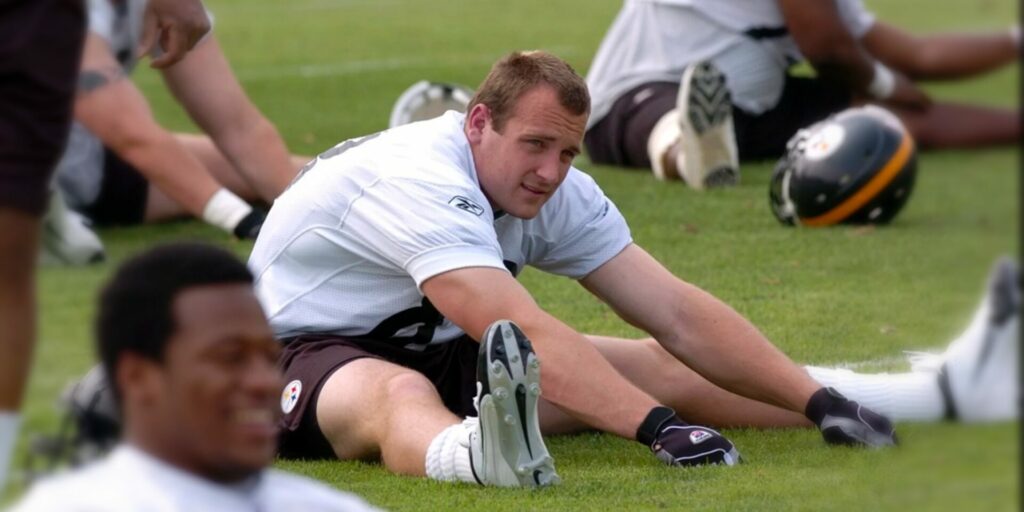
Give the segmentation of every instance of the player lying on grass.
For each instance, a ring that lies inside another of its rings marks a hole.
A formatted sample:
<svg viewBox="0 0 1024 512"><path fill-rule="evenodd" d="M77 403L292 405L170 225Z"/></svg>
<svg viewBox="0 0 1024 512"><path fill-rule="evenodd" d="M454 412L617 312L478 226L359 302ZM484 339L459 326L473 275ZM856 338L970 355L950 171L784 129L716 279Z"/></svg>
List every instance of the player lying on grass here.
<svg viewBox="0 0 1024 512"><path fill-rule="evenodd" d="M275 364L281 346L275 341L251 286L252 278L245 265L224 250L197 244L178 244L155 248L124 263L102 293L98 315L98 352L112 383L123 418L122 442L110 455L95 464L37 483L14 509L19 512L93 510L372 510L364 501L308 479L269 469L276 450L281 375Z"/></svg>
<svg viewBox="0 0 1024 512"><path fill-rule="evenodd" d="M176 99L205 134L170 133L156 122L144 96L128 77L136 63L134 50L139 44L144 0L134 0L118 4L105 0L88 0L89 28L83 55L74 110L75 122L65 153L57 168L57 184L68 205L97 225L140 223L193 215L244 239L254 237L264 216L248 202L271 203L284 189L308 158L291 156L273 124L251 103L232 72L214 34L207 34L181 62L161 70L162 77Z"/></svg>
<svg viewBox="0 0 1024 512"><path fill-rule="evenodd" d="M595 103L585 139L588 152L595 163L652 169L659 179L681 179L694 188L732 184L738 179L738 159L779 158L795 132L855 104L878 103L898 115L922 148L958 148L1014 144L1020 137L1020 109L931 100L917 82L968 79L1012 64L1020 58L1020 28L987 32L916 35L877 18L858 0L720 0L709 2L686 0L626 0L593 59L587 79ZM799 76L789 70L802 61L812 66L817 76Z"/></svg>
<svg viewBox="0 0 1024 512"><path fill-rule="evenodd" d="M668 464L737 463L740 456L732 443L712 429L693 425L818 425L828 443L887 446L896 442L890 421L825 388L773 346L751 324L718 299L677 278L632 241L626 221L590 177L571 166L580 149L590 105L585 83L564 61L543 52L514 53L496 63L464 114L455 113L344 142L318 156L275 203L249 257L258 293L276 335L283 342L286 385L281 453L285 457L361 459L379 457L390 470L400 473L505 486L552 484L559 478L539 434L597 429L642 442ZM575 280L653 338L641 341L582 335L544 311L514 277L527 265ZM477 339L484 344L479 368ZM544 363L540 378L535 361Z"/></svg>

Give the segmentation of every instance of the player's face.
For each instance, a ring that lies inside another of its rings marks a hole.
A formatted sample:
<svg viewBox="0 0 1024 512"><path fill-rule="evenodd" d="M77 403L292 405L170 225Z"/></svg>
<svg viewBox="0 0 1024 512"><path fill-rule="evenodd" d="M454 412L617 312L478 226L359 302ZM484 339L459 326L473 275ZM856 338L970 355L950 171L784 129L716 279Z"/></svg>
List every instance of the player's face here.
<svg viewBox="0 0 1024 512"><path fill-rule="evenodd" d="M177 296L173 304L175 331L168 343L163 363L156 366L156 411L173 425L166 432L168 445L176 447L179 465L212 479L229 481L247 476L268 465L276 454L277 422L280 413L279 396L283 384L276 363L280 348L275 339L250 285L240 283L204 286L186 289Z"/></svg>
<svg viewBox="0 0 1024 512"><path fill-rule="evenodd" d="M520 97L511 116L507 118L501 132L494 131L488 107L477 104L470 113L467 130L481 187L494 209L503 211L515 217L526 219L535 217L565 178L573 160L580 152L587 115L573 115L561 106L555 91L550 86L542 85L529 90Z"/></svg>

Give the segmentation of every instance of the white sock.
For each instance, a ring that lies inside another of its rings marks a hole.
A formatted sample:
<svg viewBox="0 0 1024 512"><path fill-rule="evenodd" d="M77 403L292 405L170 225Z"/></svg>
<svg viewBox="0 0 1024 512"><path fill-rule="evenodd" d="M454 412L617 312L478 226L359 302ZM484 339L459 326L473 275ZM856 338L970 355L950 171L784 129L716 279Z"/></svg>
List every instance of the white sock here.
<svg viewBox="0 0 1024 512"><path fill-rule="evenodd" d="M918 372L895 374L861 374L845 369L806 366L805 368L814 379L823 385L833 387L848 398L889 418L894 421L936 421L944 418L945 408L936 373Z"/></svg>
<svg viewBox="0 0 1024 512"><path fill-rule="evenodd" d="M8 471L17 435L20 417L17 413L2 411L0 414L0 491L2 491L7 481Z"/></svg>
<svg viewBox="0 0 1024 512"><path fill-rule="evenodd" d="M652 171L658 180L677 180L681 178L681 170L677 168L682 164L682 158L674 158L676 165L675 169L666 168L664 164L666 155L678 142L681 135L679 124L679 110L673 109L662 116L656 123L648 137L647 146L647 151L652 167Z"/></svg>
<svg viewBox="0 0 1024 512"><path fill-rule="evenodd" d="M473 483L478 483L471 466L470 459L470 432L477 424L477 418L468 418L462 423L449 426L433 439L427 451L425 464L427 476L433 479L443 481L459 481Z"/></svg>
<svg viewBox="0 0 1024 512"><path fill-rule="evenodd" d="M204 207L202 217L204 221L231 233L241 220L252 211L252 207L243 200L225 188L221 188L210 198Z"/></svg>

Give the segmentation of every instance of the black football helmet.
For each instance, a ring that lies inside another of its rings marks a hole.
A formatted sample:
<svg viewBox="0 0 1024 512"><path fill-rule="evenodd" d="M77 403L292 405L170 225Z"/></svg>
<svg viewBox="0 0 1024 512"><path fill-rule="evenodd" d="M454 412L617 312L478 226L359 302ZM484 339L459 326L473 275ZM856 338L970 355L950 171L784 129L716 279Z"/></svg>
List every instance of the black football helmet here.
<svg viewBox="0 0 1024 512"><path fill-rule="evenodd" d="M30 481L67 466L77 467L97 459L111 450L118 442L121 429L121 417L113 390L102 367L97 365L78 381L69 385L62 394L59 405L63 410L63 417L58 432L53 435L36 435L32 440L26 461L26 474Z"/></svg>
<svg viewBox="0 0 1024 512"><path fill-rule="evenodd" d="M916 172L916 149L912 137L896 116L880 107L867 106L848 109L800 131L788 141L786 153L775 166L770 185L770 201L773 213L782 223L790 225L823 226L838 224L883 224L891 221L907 201L913 188Z"/></svg>
<svg viewBox="0 0 1024 512"><path fill-rule="evenodd" d="M424 80L415 83L402 93L393 106L389 121L389 129L413 122L434 118L449 110L464 111L474 94L473 89L454 83L430 82Z"/></svg>

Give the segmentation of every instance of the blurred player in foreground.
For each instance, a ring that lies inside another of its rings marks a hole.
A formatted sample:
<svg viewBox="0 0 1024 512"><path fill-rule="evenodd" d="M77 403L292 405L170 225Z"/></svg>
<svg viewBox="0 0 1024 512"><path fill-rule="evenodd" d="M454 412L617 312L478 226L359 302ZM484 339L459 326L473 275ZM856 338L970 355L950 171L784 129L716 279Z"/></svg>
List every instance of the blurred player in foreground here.
<svg viewBox="0 0 1024 512"><path fill-rule="evenodd" d="M280 351L254 293L251 276L245 265L224 250L198 244L175 244L148 251L123 264L102 293L97 320L98 351L118 401L123 419L122 443L102 461L37 483L13 510L20 512L63 510L160 510L205 511L253 510L372 511L364 501L308 479L267 468L273 461L277 445L281 374L275 365Z"/></svg>

